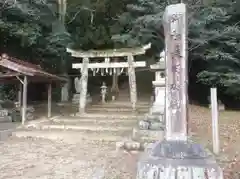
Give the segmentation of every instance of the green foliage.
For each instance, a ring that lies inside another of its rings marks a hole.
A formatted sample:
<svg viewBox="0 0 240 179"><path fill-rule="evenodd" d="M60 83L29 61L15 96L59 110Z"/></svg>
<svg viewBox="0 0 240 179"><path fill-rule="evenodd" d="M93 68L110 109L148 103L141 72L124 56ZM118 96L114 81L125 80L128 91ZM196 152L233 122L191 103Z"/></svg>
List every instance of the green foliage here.
<svg viewBox="0 0 240 179"><path fill-rule="evenodd" d="M29 60L33 62L41 65L45 68L54 72L58 72L60 69L59 59L63 53L67 53L65 51L67 44L71 42L70 34L67 33L63 24L59 21L57 11L57 1L49 0L51 1L25 0L17 1L17 4L14 5L8 4L4 6L4 2L1 2L0 5L4 9L1 9L0 30L0 35L4 40L0 42L1 52L8 52L12 55L16 56L21 59ZM16 52L7 49L14 48L20 49ZM25 53L27 50L28 54Z"/></svg>
<svg viewBox="0 0 240 179"><path fill-rule="evenodd" d="M70 58L66 52L66 46L70 45L84 50L113 48L142 45L151 42L153 46L151 54L156 55L164 48L164 36L162 22L163 13L166 6L174 1L156 0L104 0L100 1L94 0L68 0L66 14L63 6L59 5L57 0L21 0L14 4L8 3L11 1L0 1L0 51L8 53L21 59L28 60L34 63L42 65L46 69L56 73L67 73L66 65L70 65ZM230 1L222 0L205 0L203 5L199 1L185 0L184 2L188 4L188 25L189 69L190 85L197 83L220 88L223 93L240 98L240 91L240 20L239 0L234 0Z"/></svg>
<svg viewBox="0 0 240 179"><path fill-rule="evenodd" d="M72 35L74 40L74 44L73 44L75 48L80 48L84 50L95 49L100 49L113 48L113 43L111 39L111 28L114 23L118 13L123 11L125 1L111 0L95 1L97 0L87 1L75 1L71 0L68 4L66 23L68 30Z"/></svg>
<svg viewBox="0 0 240 179"><path fill-rule="evenodd" d="M200 59L205 61L204 70L199 72L197 76L199 82L206 84L210 86L215 86L220 87L225 94L232 95L239 99L240 95L240 77L239 79L240 71L240 47L240 21L235 17L240 15L234 11L233 7L237 6L236 5L236 1L228 2L216 1L210 6L204 7L196 17L196 23L192 23L190 27L190 32L191 37L197 39L197 41L189 41L192 43L190 51L192 54L193 60L197 56L202 58Z"/></svg>
<svg viewBox="0 0 240 179"><path fill-rule="evenodd" d="M118 44L124 46L136 46L141 44L145 44L151 42L153 46L163 48L164 40L163 36L162 21L162 16L167 3L165 0L149 0L151 1L143 0L131 1L127 6L127 11L119 15L120 16L118 21L112 29L114 35L113 35L112 39ZM118 27L120 23L120 28Z"/></svg>
<svg viewBox="0 0 240 179"><path fill-rule="evenodd" d="M1 91L0 96L0 100L13 100L17 98L17 90L18 92L16 85L0 85L0 93Z"/></svg>
<svg viewBox="0 0 240 179"><path fill-rule="evenodd" d="M240 48L240 27L239 16L240 12L237 8L237 0L230 1L216 0L214 1L203 2L205 3L200 5L199 1L186 1L188 9L188 23L189 69L190 84L201 83L205 85L220 87L223 93L240 98L240 92L239 87L240 83L239 76L240 66L239 62ZM159 0L155 1L137 0L135 2L131 2L127 5L127 9L124 13L120 14L116 28L113 28L113 40L120 45L124 45L133 46L145 43L151 42L156 50L157 53L164 48L164 37L162 23L162 18L165 7L168 5L168 1ZM120 23L122 28L118 28Z"/></svg>

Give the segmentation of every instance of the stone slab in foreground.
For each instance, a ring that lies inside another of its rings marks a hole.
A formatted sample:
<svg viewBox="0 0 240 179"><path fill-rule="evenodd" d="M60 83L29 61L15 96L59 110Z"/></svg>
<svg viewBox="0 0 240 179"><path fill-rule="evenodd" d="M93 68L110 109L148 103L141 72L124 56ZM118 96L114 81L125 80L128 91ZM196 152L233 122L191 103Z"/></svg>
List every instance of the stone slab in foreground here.
<svg viewBox="0 0 240 179"><path fill-rule="evenodd" d="M201 145L193 143L192 141L171 141L164 140L164 141L155 143L145 150L145 154L141 158L138 164L138 170L137 179L153 179L155 175L157 179L169 179L172 177L176 176L176 178L181 178L179 177L198 179L196 178L206 179L204 178L213 179L222 179L222 172L211 154L203 148Z"/></svg>

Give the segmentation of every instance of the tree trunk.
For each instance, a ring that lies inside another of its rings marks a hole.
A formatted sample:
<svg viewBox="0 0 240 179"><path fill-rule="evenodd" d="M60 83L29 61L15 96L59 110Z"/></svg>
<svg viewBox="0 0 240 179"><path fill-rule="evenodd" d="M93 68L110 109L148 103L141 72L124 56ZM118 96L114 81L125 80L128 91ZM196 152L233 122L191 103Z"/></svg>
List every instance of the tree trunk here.
<svg viewBox="0 0 240 179"><path fill-rule="evenodd" d="M63 53L61 56L61 70L64 77L68 78L68 81L61 86L61 101L64 102L68 101L69 99L69 92L70 82L66 66L65 56ZM67 0L57 0L58 6L59 20L64 26L65 24L65 20L67 4Z"/></svg>

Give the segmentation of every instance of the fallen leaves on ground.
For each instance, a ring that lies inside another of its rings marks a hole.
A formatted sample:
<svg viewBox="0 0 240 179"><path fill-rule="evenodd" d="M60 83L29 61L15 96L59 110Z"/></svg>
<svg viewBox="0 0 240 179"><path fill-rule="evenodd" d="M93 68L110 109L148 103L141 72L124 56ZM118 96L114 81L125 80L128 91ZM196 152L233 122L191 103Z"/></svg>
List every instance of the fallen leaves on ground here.
<svg viewBox="0 0 240 179"><path fill-rule="evenodd" d="M224 179L238 179L240 176L239 172L240 164L240 158L239 153L240 149L240 145L238 145L238 141L240 141L240 112L234 111L219 111L219 125L220 153L217 158L220 165L224 172ZM211 110L208 108L190 105L189 110L189 125L191 132L193 132L199 143L203 144L205 146L210 149L212 149L212 129Z"/></svg>

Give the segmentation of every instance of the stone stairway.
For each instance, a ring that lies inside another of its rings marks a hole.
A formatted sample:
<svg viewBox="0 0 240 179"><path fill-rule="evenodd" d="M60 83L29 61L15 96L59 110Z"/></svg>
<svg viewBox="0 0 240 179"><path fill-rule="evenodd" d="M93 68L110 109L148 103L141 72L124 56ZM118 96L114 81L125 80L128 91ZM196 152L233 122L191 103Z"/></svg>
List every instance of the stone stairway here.
<svg viewBox="0 0 240 179"><path fill-rule="evenodd" d="M68 142L81 142L81 140L106 141L112 142L116 142L116 146L119 148L122 148L122 144L127 142L130 146L137 144L139 147L145 144L159 139L162 131L154 131L142 130L138 128L139 122L149 110L150 103L146 100L140 100L137 104L137 110L133 112L131 106L131 104L127 98L127 96L121 96L121 100L113 101L103 104L102 103L89 105L86 109L86 113L82 115L69 115L59 116L50 120L44 120L40 122L32 122L23 127L20 128L13 134L18 137L22 137L45 138L53 140L64 140Z"/></svg>
<svg viewBox="0 0 240 179"><path fill-rule="evenodd" d="M62 139L65 137L69 138L71 135L74 140L86 139L99 140L116 141L121 140L127 137L131 136L133 126L136 126L138 120L146 110L148 108L148 104L143 102L139 112L132 112L130 107L128 104L124 105L112 102L110 104L100 104L89 106L86 110L86 114L79 116L60 116L51 120L44 120L40 122L32 122L25 126L18 129L14 134L19 137L31 137L31 136L35 137L39 136L43 138L51 138ZM144 109L143 104L146 105Z"/></svg>

